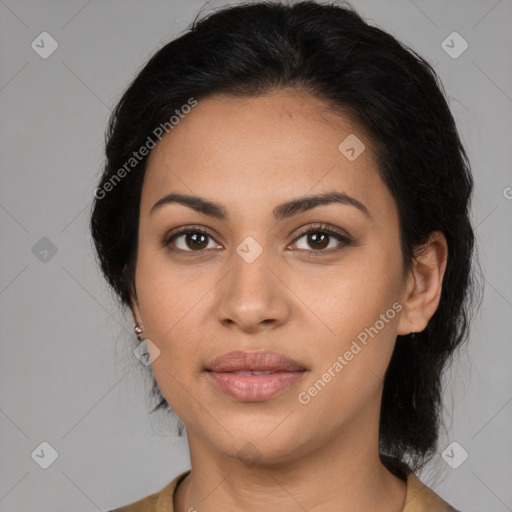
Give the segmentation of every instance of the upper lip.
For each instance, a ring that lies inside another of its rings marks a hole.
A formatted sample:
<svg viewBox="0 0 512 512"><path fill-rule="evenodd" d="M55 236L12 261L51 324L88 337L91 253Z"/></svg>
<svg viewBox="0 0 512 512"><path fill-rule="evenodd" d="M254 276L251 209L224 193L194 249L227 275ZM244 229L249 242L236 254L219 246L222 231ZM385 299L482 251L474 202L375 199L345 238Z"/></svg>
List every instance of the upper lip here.
<svg viewBox="0 0 512 512"><path fill-rule="evenodd" d="M281 354L270 351L260 351L256 352L240 351L233 351L221 355L215 358L207 364L206 371L221 372L252 371L302 371L306 369L303 365Z"/></svg>

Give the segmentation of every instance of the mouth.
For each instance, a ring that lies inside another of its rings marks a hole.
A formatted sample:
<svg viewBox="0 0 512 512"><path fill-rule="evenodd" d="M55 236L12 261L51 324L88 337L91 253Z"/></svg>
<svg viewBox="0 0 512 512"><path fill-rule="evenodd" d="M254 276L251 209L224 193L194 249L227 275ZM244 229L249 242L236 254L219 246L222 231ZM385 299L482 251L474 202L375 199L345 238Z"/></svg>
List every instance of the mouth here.
<svg viewBox="0 0 512 512"><path fill-rule="evenodd" d="M234 351L223 354L215 358L206 365L205 370L215 372L262 372L301 371L306 370L304 365L279 353L264 350L266 351Z"/></svg>
<svg viewBox="0 0 512 512"><path fill-rule="evenodd" d="M277 373L276 371L268 370L263 371L249 370L241 370L243 371L238 371L230 372L228 373L232 373L236 375L267 375Z"/></svg>
<svg viewBox="0 0 512 512"><path fill-rule="evenodd" d="M205 369L216 389L241 402L260 402L268 400L297 383L308 370L303 365L281 354L267 351L253 352L236 351L221 355L209 363Z"/></svg>

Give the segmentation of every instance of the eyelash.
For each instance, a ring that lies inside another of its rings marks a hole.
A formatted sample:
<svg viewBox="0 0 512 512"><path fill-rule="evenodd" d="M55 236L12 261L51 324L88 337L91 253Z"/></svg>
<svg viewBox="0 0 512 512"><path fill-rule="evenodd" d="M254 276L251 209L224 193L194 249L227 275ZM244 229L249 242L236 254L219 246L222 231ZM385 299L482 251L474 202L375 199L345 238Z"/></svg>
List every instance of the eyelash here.
<svg viewBox="0 0 512 512"><path fill-rule="evenodd" d="M333 230L324 224L318 224L320 225L313 226L299 233L294 240L294 244L303 237L310 234L315 233L327 234L328 236L333 237L343 244L342 247L334 249L324 249L314 250L298 249L302 251L310 252L314 256L329 255L341 250L344 247L353 245L353 241L348 237L341 234ZM185 254L188 256L195 256L205 251L205 249L195 251L191 250L173 249L169 247L172 241L179 236L186 234L192 234L199 233L207 236L214 240L210 233L200 227L188 226L180 227L166 235L162 241L162 245L175 253Z"/></svg>

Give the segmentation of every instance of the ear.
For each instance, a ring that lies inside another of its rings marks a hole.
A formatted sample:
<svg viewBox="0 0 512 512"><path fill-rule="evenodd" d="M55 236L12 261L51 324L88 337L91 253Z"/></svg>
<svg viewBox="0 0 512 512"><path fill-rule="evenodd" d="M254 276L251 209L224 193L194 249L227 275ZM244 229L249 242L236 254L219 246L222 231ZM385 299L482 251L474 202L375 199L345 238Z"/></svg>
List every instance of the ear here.
<svg viewBox="0 0 512 512"><path fill-rule="evenodd" d="M424 330L428 322L435 312L440 302L443 278L445 272L448 254L448 246L444 234L438 230L430 234L427 242L416 250L413 260L413 265L407 277L402 298L403 309L398 326L398 335L404 335L414 332L420 332Z"/></svg>
<svg viewBox="0 0 512 512"><path fill-rule="evenodd" d="M132 315L134 323L140 326L144 331L144 326L142 321L138 303L137 293L132 285L130 288L131 291L130 296L130 308Z"/></svg>

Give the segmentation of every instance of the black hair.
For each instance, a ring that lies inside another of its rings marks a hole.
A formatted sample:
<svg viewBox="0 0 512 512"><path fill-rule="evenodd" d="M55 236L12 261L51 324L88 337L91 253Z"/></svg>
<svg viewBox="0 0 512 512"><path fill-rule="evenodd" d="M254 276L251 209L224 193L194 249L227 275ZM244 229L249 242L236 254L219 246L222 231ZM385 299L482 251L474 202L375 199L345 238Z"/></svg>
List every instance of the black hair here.
<svg viewBox="0 0 512 512"><path fill-rule="evenodd" d="M448 242L448 258L439 306L424 330L414 336L398 336L385 378L381 409L379 442L382 456L408 462L410 468L417 469L435 453L441 416L441 376L455 349L467 339L476 281L473 267L474 235L469 216L473 182L469 162L447 102L445 91L434 70L421 56L383 30L366 22L351 6L303 1L292 5L276 2L247 3L224 8L194 21L186 32L157 51L135 77L112 112L106 135L106 163L93 201L90 228L103 274L124 307L130 306L137 255L139 207L147 157L141 158L128 171L125 164L141 146L185 104L216 94L250 97L289 87L307 93L346 113L370 135L380 176L396 200L399 213L400 236L404 265L409 269L415 253L434 231L441 231ZM154 382L153 393L161 400L154 410L171 408Z"/></svg>

